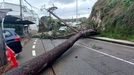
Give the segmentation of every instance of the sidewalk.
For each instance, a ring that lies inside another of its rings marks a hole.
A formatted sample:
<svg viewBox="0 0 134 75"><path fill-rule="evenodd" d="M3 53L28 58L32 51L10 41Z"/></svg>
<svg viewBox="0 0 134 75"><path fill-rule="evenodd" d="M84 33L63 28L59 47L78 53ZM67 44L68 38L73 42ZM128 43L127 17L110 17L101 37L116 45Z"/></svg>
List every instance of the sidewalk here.
<svg viewBox="0 0 134 75"><path fill-rule="evenodd" d="M109 42L116 43L129 46L134 46L134 42L124 40L114 39L103 37L90 37L93 39L105 41Z"/></svg>

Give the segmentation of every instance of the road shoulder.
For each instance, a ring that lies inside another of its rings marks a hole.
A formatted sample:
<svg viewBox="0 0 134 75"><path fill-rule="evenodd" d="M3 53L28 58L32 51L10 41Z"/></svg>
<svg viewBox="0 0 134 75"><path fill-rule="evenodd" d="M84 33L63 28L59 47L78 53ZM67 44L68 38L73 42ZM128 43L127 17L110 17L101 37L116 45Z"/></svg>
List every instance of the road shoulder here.
<svg viewBox="0 0 134 75"><path fill-rule="evenodd" d="M134 46L134 42L124 40L114 39L103 37L91 37L89 38L94 39L104 41L115 43L125 45L130 46Z"/></svg>

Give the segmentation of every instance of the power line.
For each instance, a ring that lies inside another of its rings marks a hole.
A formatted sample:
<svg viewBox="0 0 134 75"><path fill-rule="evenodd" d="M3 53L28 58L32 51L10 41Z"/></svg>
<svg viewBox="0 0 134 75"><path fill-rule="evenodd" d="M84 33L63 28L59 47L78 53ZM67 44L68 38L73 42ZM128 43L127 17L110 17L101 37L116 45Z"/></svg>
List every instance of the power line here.
<svg viewBox="0 0 134 75"><path fill-rule="evenodd" d="M31 7L31 11L30 11L33 15L37 15L39 17L37 13L32 13L35 12L32 8L36 9L40 11L40 9L36 7L31 5L27 0L23 0Z"/></svg>
<svg viewBox="0 0 134 75"><path fill-rule="evenodd" d="M31 5L27 0L23 0L31 7L31 10L33 8L39 10L40 10L40 9L36 7Z"/></svg>
<svg viewBox="0 0 134 75"><path fill-rule="evenodd" d="M28 1L24 0L28 5L32 7L32 6Z"/></svg>

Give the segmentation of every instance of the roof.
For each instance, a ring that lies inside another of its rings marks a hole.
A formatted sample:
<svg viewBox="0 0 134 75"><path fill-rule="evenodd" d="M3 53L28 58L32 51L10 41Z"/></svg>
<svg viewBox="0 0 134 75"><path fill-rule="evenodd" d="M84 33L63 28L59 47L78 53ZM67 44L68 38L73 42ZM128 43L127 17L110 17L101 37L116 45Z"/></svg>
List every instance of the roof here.
<svg viewBox="0 0 134 75"><path fill-rule="evenodd" d="M24 24L22 25L31 24L35 24L35 23L28 20L23 20L21 21L16 21L16 24Z"/></svg>
<svg viewBox="0 0 134 75"><path fill-rule="evenodd" d="M22 20L21 22L20 18L10 15L8 15L5 17L4 24L24 24L22 25L31 24L35 24L35 23L28 20ZM0 20L1 23L3 21L1 20Z"/></svg>

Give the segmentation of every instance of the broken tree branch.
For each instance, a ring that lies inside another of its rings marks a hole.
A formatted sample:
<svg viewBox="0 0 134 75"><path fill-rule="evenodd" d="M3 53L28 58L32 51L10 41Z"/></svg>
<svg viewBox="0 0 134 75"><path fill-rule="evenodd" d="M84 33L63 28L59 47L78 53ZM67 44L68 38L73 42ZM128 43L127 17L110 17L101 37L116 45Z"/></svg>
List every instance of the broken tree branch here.
<svg viewBox="0 0 134 75"><path fill-rule="evenodd" d="M53 11L48 10L46 10L50 13L55 17L62 22L68 27L71 29L76 32L80 32L78 30L74 28L69 25L64 21L52 12Z"/></svg>

